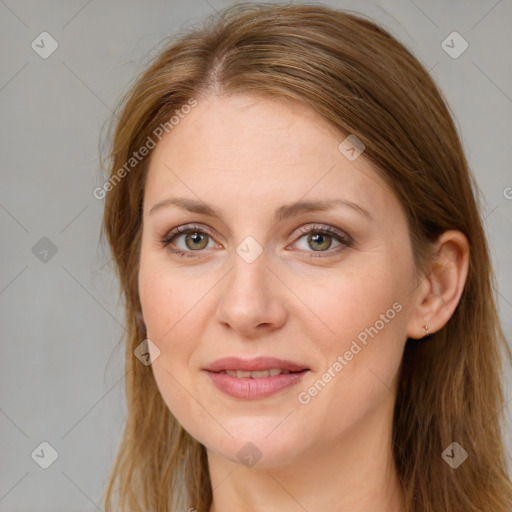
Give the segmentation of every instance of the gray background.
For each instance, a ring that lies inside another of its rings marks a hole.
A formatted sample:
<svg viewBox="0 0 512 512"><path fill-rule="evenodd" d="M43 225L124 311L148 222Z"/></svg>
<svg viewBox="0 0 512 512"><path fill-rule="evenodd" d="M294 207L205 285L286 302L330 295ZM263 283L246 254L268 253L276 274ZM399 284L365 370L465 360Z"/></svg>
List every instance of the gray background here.
<svg viewBox="0 0 512 512"><path fill-rule="evenodd" d="M229 4L221 0L167 1L0 1L0 46L2 55L0 86L0 144L2 155L0 202L1 233L0 302L1 353L0 362L0 511L102 511L101 501L107 474L114 457L125 414L123 384L123 350L117 346L122 332L122 310L106 249L98 243L103 201L93 198L92 190L101 183L98 148L100 133L120 97L164 38ZM512 112L511 34L512 2L506 0L464 1L429 1L387 0L374 2L333 1L324 3L366 14L392 32L426 65L442 88L453 111L472 169L482 190L485 220L499 285L500 312L508 340L512 339L512 188L510 139ZM46 470L39 467L30 454L45 440L58 451L58 459ZM442 49L441 42L455 30L470 44L462 55L454 60ZM30 44L46 30L60 45L51 56L43 60ZM507 369L507 397L512 398L510 365ZM512 451L510 411L508 407L508 449ZM46 236L58 251L54 255L47 240L39 241Z"/></svg>

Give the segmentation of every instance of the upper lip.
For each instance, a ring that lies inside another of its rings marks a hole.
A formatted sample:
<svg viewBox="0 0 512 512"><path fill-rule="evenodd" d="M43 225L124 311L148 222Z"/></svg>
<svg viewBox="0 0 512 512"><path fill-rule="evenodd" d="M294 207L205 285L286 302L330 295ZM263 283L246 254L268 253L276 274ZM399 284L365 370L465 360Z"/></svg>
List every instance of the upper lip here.
<svg viewBox="0 0 512 512"><path fill-rule="evenodd" d="M252 359L243 359L236 357L226 357L217 360L204 368L206 371L217 372L227 370L262 371L260 370L276 369L287 370L291 372L303 371L308 369L307 367L301 364L286 360L270 357L260 357Z"/></svg>

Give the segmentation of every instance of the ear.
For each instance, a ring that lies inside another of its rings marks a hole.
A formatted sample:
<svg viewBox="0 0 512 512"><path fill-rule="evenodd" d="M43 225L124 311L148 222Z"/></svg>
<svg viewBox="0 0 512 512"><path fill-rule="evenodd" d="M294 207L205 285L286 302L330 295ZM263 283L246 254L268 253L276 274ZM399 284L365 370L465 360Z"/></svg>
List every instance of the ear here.
<svg viewBox="0 0 512 512"><path fill-rule="evenodd" d="M448 321L453 314L458 304L463 291L467 276L469 263L469 243L465 235L459 231L449 230L440 235L434 246L431 260L427 272L416 290L413 310L409 320L407 332L409 338L420 339L441 329Z"/></svg>

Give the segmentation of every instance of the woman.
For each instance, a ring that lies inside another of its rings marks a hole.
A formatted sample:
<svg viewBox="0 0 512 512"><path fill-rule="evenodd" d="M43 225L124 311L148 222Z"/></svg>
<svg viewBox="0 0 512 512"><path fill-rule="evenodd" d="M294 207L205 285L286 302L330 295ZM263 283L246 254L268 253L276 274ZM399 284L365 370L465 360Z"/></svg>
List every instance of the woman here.
<svg viewBox="0 0 512 512"><path fill-rule="evenodd" d="M126 300L128 419L107 491L106 510L141 511L321 510L380 511L510 511L512 501L500 423L503 406L500 348L507 348L496 313L489 255L475 197L477 192L454 125L440 92L420 63L386 31L359 17L314 5L245 5L228 8L218 18L172 42L137 81L123 103L113 138L109 178L103 189L106 196L104 224Z"/></svg>

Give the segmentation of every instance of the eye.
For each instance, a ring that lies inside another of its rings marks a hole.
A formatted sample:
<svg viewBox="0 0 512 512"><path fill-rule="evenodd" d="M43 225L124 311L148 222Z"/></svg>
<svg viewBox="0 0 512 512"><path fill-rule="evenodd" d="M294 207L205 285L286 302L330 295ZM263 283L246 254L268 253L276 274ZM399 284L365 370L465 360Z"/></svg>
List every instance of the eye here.
<svg viewBox="0 0 512 512"><path fill-rule="evenodd" d="M191 257L195 256L192 252L200 251L203 249L208 248L208 239L212 237L208 232L198 226L181 226L172 230L161 241L161 245L164 247L168 247L170 251L181 256ZM178 245L176 246L176 241L178 241Z"/></svg>
<svg viewBox="0 0 512 512"><path fill-rule="evenodd" d="M324 226L315 225L311 226L305 226L299 229L297 234L302 235L295 243L296 244L303 241L302 247L299 249L308 251L308 248L317 253L328 253L327 256L337 253L345 247L350 247L353 245L353 241L350 236L339 230L330 226ZM334 250L330 250L334 241L338 243ZM311 257L323 257L323 255L311 254Z"/></svg>
<svg viewBox="0 0 512 512"><path fill-rule="evenodd" d="M300 250L315 253L328 253L327 256L337 253L345 247L349 247L353 245L353 241L350 236L339 230L330 226L324 226L315 225L311 226L305 226L299 229L296 235L303 235L294 243L296 244L304 239L305 244ZM174 229L160 240L160 244L168 249L173 253L183 257L194 257L196 252L201 252L203 249L210 248L209 241L213 243L212 235L202 227L194 225L186 225ZM334 250L330 250L333 244L333 240L339 244ZM317 257L321 255L311 254L310 257ZM313 250L308 251L308 248Z"/></svg>

